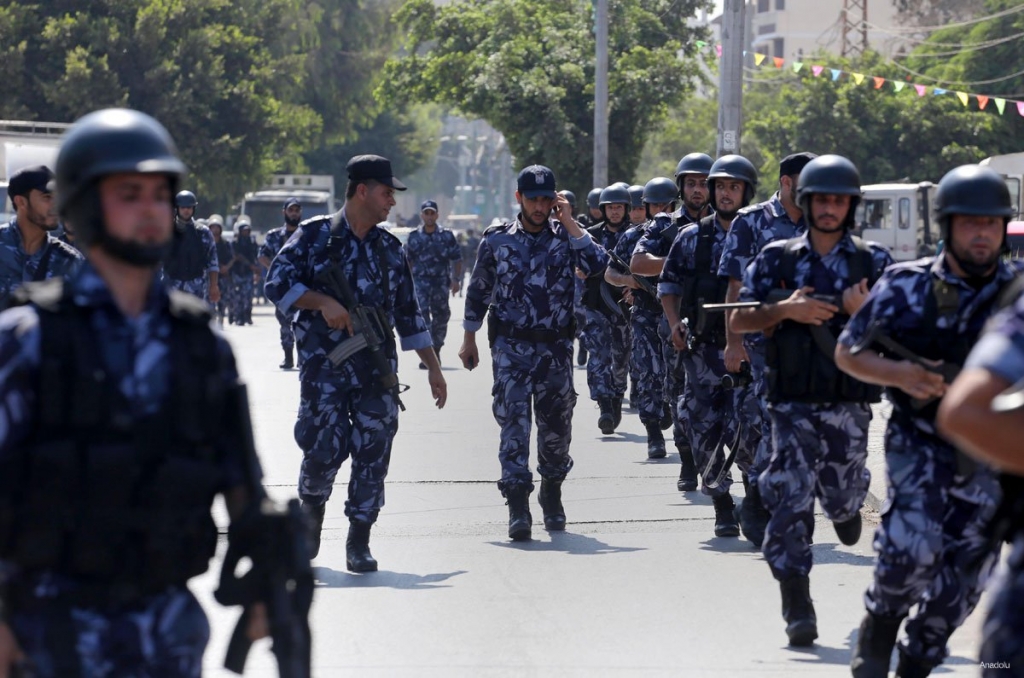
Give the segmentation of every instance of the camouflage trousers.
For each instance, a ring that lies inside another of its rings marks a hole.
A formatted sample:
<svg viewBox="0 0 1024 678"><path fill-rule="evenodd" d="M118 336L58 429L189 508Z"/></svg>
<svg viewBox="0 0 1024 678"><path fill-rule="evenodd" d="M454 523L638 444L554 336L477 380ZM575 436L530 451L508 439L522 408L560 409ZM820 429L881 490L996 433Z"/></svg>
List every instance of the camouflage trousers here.
<svg viewBox="0 0 1024 678"><path fill-rule="evenodd" d="M393 440L398 430L398 401L395 395L368 389L341 387L334 384L302 381L300 404L294 437L303 454L297 494L305 502L317 505L325 503L331 496L336 476L343 462L350 458L352 462L345 516L360 522L374 523L385 500L384 485L389 467Z"/></svg>
<svg viewBox="0 0 1024 678"><path fill-rule="evenodd" d="M613 315L612 311L601 311L585 308L586 324L585 333L589 355L587 366L587 380L591 399L595 401L603 397L622 398L626 392L630 348L629 325L626 319L620 314Z"/></svg>
<svg viewBox="0 0 1024 678"><path fill-rule="evenodd" d="M744 418L744 424L749 430L760 429L760 435L752 465L747 471L749 483L753 486L757 485L772 456L772 423L768 407L765 356L763 343L753 349L749 342L744 343L750 361L752 381L751 388L738 390L734 395L735 401L734 405Z"/></svg>
<svg viewBox="0 0 1024 678"><path fill-rule="evenodd" d="M585 349L587 346L585 337L586 317L586 308L582 302L583 294L585 290L585 284L583 280L578 277L574 277L574 317L577 323L576 332L576 337Z"/></svg>
<svg viewBox="0 0 1024 678"><path fill-rule="evenodd" d="M248 319L251 315L253 300L254 288L253 275L250 271L243 274L231 274L232 291L230 313L235 319Z"/></svg>
<svg viewBox="0 0 1024 678"><path fill-rule="evenodd" d="M504 496L510 488L525 486L533 490L533 480L529 460L532 414L536 414L537 434L537 471L541 478L563 480L574 465L569 453L572 430L572 417L577 397L573 387L572 362L572 342L564 340L556 343L537 344L498 337L492 349L492 366L494 379L492 412L500 428L499 456L501 476L498 486Z"/></svg>
<svg viewBox="0 0 1024 678"><path fill-rule="evenodd" d="M873 583L864 595L867 611L886 616L905 616L916 603L917 609L905 626L906 638L900 642L902 652L935 666L945 658L947 640L972 612L997 561L998 546L987 532L1002 495L996 477L988 468L980 466L969 481L956 475L955 451L951 446L909 424L890 420L885 440L889 493L873 543L878 556Z"/></svg>
<svg viewBox="0 0 1024 678"><path fill-rule="evenodd" d="M220 299L215 306L216 315L220 322L223 323L223 319L230 311L233 301L233 291L229 276L221 275L218 279L218 287L220 291Z"/></svg>
<svg viewBox="0 0 1024 678"><path fill-rule="evenodd" d="M719 477L728 452L723 448L736 449L735 465L745 472L749 469L760 437L760 430L747 428L736 414L734 389L723 387L721 380L726 373L723 352L713 344L703 344L684 354L682 360L686 370L688 397L680 402L687 412L693 458L702 479ZM702 493L709 496L728 495L733 481L731 472L726 474L714 489L702 483Z"/></svg>
<svg viewBox="0 0 1024 678"><path fill-rule="evenodd" d="M201 276L191 280L177 280L165 277L165 281L170 287L193 295L210 303L209 292L209 274L205 271Z"/></svg>
<svg viewBox="0 0 1024 678"><path fill-rule="evenodd" d="M669 403L673 421L673 441L677 448L689 448L691 444L691 431L689 423L689 412L686 406L689 395L686 388L687 384L685 367L683 363L683 354L675 349L671 341L670 332L666 318L663 313L658 326L658 332L662 342L662 351L666 367L664 386L665 400Z"/></svg>
<svg viewBox="0 0 1024 678"><path fill-rule="evenodd" d="M638 412L641 422L645 424L656 424L664 417L666 405L666 395L664 385L667 377L665 359L658 327L662 314L656 314L642 308L634 306L631 312L631 330L632 344L630 352L630 378L636 386L637 402L630 404Z"/></svg>
<svg viewBox="0 0 1024 678"><path fill-rule="evenodd" d="M1024 665L1024 533L1016 537L1006 572L996 588L982 634L983 640L980 653L980 661L987 665L981 674L986 678L1005 678L1009 676L1020 676ZM1000 666L1007 663L1016 674Z"/></svg>
<svg viewBox="0 0 1024 678"><path fill-rule="evenodd" d="M194 596L186 588L177 588L146 599L143 605L119 612L108 612L74 607L51 600L38 599L30 603L17 605L9 620L14 635L28 658L31 669L27 674L37 678L174 678L199 677L202 672L202 659L210 634L209 622Z"/></svg>
<svg viewBox="0 0 1024 678"><path fill-rule="evenodd" d="M291 317L285 316L280 310L275 307L275 316L279 324L279 335L282 348L290 352L294 348L295 340Z"/></svg>
<svg viewBox="0 0 1024 678"><path fill-rule="evenodd" d="M827 518L835 522L843 522L853 517L862 506L869 487L870 473L866 468L868 428L872 417L870 405L860 403L814 404L787 402L773 404L768 408L772 419L773 450L768 466L759 479L759 487L766 507L771 513L766 529L762 550L775 578L779 580L808 575L812 566L811 540L814 527L814 501L817 497Z"/></svg>
<svg viewBox="0 0 1024 678"><path fill-rule="evenodd" d="M415 279L415 291L420 311L429 328L432 344L435 349L439 349L445 342L451 313L449 303L450 283L447 279L439 280L431 280Z"/></svg>

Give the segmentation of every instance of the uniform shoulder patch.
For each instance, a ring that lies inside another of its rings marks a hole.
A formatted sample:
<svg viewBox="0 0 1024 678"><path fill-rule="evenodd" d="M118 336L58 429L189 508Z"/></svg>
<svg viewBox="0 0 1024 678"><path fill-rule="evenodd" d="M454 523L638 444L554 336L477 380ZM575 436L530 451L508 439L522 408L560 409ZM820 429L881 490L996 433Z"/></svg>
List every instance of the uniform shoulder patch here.
<svg viewBox="0 0 1024 678"><path fill-rule="evenodd" d="M58 250L61 256L70 259L85 259L81 252L74 247L60 240L55 240L53 244Z"/></svg>

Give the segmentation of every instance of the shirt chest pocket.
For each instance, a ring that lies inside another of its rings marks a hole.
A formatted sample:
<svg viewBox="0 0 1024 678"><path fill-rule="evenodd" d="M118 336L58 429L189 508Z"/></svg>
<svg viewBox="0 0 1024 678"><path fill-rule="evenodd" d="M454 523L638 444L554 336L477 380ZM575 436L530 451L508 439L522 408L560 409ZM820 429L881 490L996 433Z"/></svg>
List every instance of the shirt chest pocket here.
<svg viewBox="0 0 1024 678"><path fill-rule="evenodd" d="M497 248L495 253L496 263L496 285L502 297L514 303L521 301L526 291L526 281L531 274L528 260L524 251L514 243L503 244Z"/></svg>

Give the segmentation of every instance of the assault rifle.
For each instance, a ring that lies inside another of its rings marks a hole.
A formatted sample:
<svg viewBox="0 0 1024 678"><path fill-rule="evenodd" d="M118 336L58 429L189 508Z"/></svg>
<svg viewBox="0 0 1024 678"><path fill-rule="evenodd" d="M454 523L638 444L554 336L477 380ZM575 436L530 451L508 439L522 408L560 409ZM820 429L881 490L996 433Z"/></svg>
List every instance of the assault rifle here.
<svg viewBox="0 0 1024 678"><path fill-rule="evenodd" d="M647 279L632 272L628 264L619 256L614 252L608 249L607 253L611 261L618 267L622 269L626 274L630 275L639 286L639 288L650 295L657 301L658 295L656 288Z"/></svg>

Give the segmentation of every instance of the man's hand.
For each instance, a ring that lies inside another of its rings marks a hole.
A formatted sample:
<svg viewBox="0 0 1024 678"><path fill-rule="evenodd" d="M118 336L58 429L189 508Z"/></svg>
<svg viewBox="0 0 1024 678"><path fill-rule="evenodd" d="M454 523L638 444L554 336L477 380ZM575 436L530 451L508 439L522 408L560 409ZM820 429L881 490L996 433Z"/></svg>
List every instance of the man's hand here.
<svg viewBox="0 0 1024 678"><path fill-rule="evenodd" d="M869 291L867 279L863 279L843 291L842 299L843 309L847 315L851 316L857 312L863 304L867 296Z"/></svg>
<svg viewBox="0 0 1024 678"><path fill-rule="evenodd" d="M810 296L815 290L811 287L804 287L795 291L793 295L777 304L780 309L784 309L785 318L793 321L811 325L821 325L829 320L838 312L839 308L831 304L815 299Z"/></svg>
<svg viewBox="0 0 1024 678"><path fill-rule="evenodd" d="M0 623L0 678L7 678L10 674L10 670L15 667L18 663L25 661L26 657L17 642L9 626L5 623Z"/></svg>
<svg viewBox="0 0 1024 678"><path fill-rule="evenodd" d="M575 270L575 275L580 279L586 280L587 276L581 269L577 267Z"/></svg>
<svg viewBox="0 0 1024 678"><path fill-rule="evenodd" d="M460 281L453 279L450 287L451 295L454 296L458 293L461 288Z"/></svg>
<svg viewBox="0 0 1024 678"><path fill-rule="evenodd" d="M350 336L354 335L354 328L351 317L347 309L336 300L325 295L318 309L321 313L328 326L333 329L343 329L347 331Z"/></svg>
<svg viewBox="0 0 1024 678"><path fill-rule="evenodd" d="M464 340L463 344L458 354L464 366L469 370L473 370L479 363L479 352L475 341L475 337L467 336Z"/></svg>
<svg viewBox="0 0 1024 678"><path fill-rule="evenodd" d="M750 362L749 357L742 341L736 342L727 341L726 347L724 351L724 361L727 371L734 373L738 373L741 369L742 362Z"/></svg>
<svg viewBox="0 0 1024 678"><path fill-rule="evenodd" d="M436 405L438 409L443 408L446 402L447 396L447 386L441 370L439 364L430 367L428 374L428 382Z"/></svg>
<svg viewBox="0 0 1024 678"><path fill-rule="evenodd" d="M941 374L933 372L918 364L911 361L900 361L893 377L894 384L900 389L915 399L922 400L929 400L942 397L945 393L947 387ZM942 361L925 361L936 367L941 366Z"/></svg>
<svg viewBox="0 0 1024 678"><path fill-rule="evenodd" d="M265 604L261 602L256 602L251 605L249 609L249 618L246 630L246 635L249 640L253 642L270 636L270 628L268 611Z"/></svg>
<svg viewBox="0 0 1024 678"><path fill-rule="evenodd" d="M671 341L676 351L682 351L687 350L687 336L688 334L686 325L681 320L672 328Z"/></svg>
<svg viewBox="0 0 1024 678"><path fill-rule="evenodd" d="M219 289L219 285L215 283L210 285L209 292L209 296L211 304L216 304L220 302L221 298L221 294Z"/></svg>

